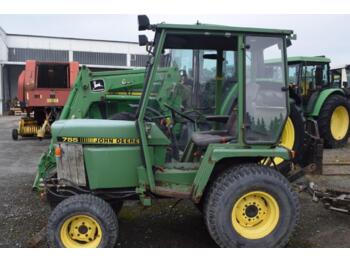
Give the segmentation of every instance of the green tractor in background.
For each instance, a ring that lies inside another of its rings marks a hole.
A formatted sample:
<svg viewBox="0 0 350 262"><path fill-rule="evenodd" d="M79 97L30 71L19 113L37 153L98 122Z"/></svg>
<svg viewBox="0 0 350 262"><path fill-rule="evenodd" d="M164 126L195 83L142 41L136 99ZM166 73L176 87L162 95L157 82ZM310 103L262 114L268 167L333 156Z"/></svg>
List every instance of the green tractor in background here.
<svg viewBox="0 0 350 262"><path fill-rule="evenodd" d="M311 120L317 121L319 129L320 136L324 141L324 146L328 148L335 148L344 146L347 142L349 137L350 117L350 107L349 98L350 94L348 89L337 86L332 86L330 75L330 59L322 56L315 57L288 57L288 63L290 96L294 101L297 107L302 109L304 117Z"/></svg>
<svg viewBox="0 0 350 262"><path fill-rule="evenodd" d="M283 129L288 122L289 108L288 79L286 47L291 44L292 30L282 30L247 28L200 24L190 25L159 24L152 26L146 16L139 16L139 30L151 30L155 32L153 41L149 42L145 35L138 36L140 44L145 46L151 56L144 76L144 86L141 97L138 84L143 77L134 70L129 76L110 72L92 73L83 68L59 120L52 125L52 138L49 152L42 156L34 187L40 191L46 191L61 199L49 218L47 238L50 247L114 247L119 234L118 213L124 200L139 200L144 207L151 205L153 199L164 198L188 199L198 206L203 214L208 231L217 244L222 247L277 247L286 245L297 224L300 210L298 198L285 176L276 168L275 159L289 160L293 159L293 152L280 144ZM95 92L96 96L82 107L77 99L86 99L85 94ZM278 61L274 64L280 74L274 74L269 68L271 59ZM120 89L120 83L125 83L125 90Z"/></svg>

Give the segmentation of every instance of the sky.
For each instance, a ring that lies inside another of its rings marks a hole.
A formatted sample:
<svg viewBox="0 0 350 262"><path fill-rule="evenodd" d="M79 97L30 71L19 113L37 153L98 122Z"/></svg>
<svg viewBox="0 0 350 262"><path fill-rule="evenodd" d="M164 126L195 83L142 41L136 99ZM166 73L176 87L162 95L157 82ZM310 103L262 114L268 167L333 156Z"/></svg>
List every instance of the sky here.
<svg viewBox="0 0 350 262"><path fill-rule="evenodd" d="M288 50L288 56L312 55L325 55L332 59L332 65L350 64L350 35L345 29L347 24L350 19L350 15L239 15L235 14L227 15L148 15L152 24L161 22L174 23L187 23L192 24L198 21L202 23L220 24L234 26L257 27L283 29L292 29L297 35L297 39ZM123 15L119 14L111 15L102 14L98 15L70 15L0 15L0 25L7 33L20 34L47 35L51 36L85 38L107 40L132 41L137 41L139 32L137 30L137 15L133 14L127 15Z"/></svg>

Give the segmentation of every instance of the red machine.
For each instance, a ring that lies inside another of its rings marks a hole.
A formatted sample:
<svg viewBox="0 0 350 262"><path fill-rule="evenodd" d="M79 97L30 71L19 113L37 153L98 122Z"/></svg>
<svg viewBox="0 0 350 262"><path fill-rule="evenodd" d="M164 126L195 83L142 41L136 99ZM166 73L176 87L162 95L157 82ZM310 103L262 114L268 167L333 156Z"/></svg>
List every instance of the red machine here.
<svg viewBox="0 0 350 262"><path fill-rule="evenodd" d="M62 63L50 62L41 62L33 60L26 61L25 69L20 75L18 81L18 86L17 97L20 103L21 109L27 113L26 117L22 118L17 129L13 129L12 136L14 140L18 140L18 135L23 136L37 136L42 139L49 132L50 124L57 118L65 103L79 71L79 63L77 62ZM34 117L29 116L34 111Z"/></svg>

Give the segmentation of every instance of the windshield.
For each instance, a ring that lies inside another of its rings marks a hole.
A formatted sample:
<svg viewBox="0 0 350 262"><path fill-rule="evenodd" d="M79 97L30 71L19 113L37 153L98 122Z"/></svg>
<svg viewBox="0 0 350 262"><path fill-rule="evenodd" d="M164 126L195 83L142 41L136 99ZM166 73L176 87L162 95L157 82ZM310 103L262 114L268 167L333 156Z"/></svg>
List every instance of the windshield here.
<svg viewBox="0 0 350 262"><path fill-rule="evenodd" d="M299 74L300 64L292 64L288 65L288 84L293 86L297 86L299 83Z"/></svg>
<svg viewBox="0 0 350 262"><path fill-rule="evenodd" d="M273 143L277 142L282 130L287 114L287 97L285 75L284 40L279 37L266 37L250 36L246 38L246 71L245 79L246 83L245 104L246 110L245 121L246 129L245 138L248 143ZM275 61L273 67L271 67L271 61Z"/></svg>
<svg viewBox="0 0 350 262"><path fill-rule="evenodd" d="M306 82L310 87L316 85L315 77L317 73L321 74L322 76L322 83L319 83L321 87L322 86L327 86L328 84L328 69L329 69L327 64L321 64L319 65L310 65L304 66L303 71L302 80Z"/></svg>
<svg viewBox="0 0 350 262"><path fill-rule="evenodd" d="M309 97L313 92L313 90L320 89L326 87L328 87L329 83L329 75L328 77L329 69L329 64L312 64L314 65L309 65L303 66L302 72L302 76L300 85L301 91L302 96L307 97Z"/></svg>

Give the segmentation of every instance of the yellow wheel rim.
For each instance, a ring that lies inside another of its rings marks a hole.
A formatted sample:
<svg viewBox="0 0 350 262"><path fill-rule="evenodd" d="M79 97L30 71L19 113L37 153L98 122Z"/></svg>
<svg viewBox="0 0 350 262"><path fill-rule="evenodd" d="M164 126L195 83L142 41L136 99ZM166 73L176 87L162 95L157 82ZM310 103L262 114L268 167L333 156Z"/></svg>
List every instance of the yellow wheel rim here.
<svg viewBox="0 0 350 262"><path fill-rule="evenodd" d="M276 227L278 223L280 215L279 205L273 196L265 192L259 191L254 191L248 193L244 195L235 203L231 213L232 225L236 232L243 237L249 239L259 239L265 237L271 233Z"/></svg>
<svg viewBox="0 0 350 262"><path fill-rule="evenodd" d="M293 149L295 141L295 130L294 125L290 117L288 117L281 136L281 140L280 145L281 145L291 150ZM275 157L274 160L275 164L277 165L283 162L284 160L285 159Z"/></svg>
<svg viewBox="0 0 350 262"><path fill-rule="evenodd" d="M337 140L341 140L347 135L349 127L349 115L347 109L343 106L339 106L337 107L336 107L332 114L330 124L331 133L334 139Z"/></svg>
<svg viewBox="0 0 350 262"><path fill-rule="evenodd" d="M98 247L101 242L102 238L102 231L100 226L98 222L93 218L87 215L75 215L65 220L61 227L60 232L60 238L62 243L64 247L71 248L94 248Z"/></svg>

